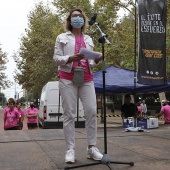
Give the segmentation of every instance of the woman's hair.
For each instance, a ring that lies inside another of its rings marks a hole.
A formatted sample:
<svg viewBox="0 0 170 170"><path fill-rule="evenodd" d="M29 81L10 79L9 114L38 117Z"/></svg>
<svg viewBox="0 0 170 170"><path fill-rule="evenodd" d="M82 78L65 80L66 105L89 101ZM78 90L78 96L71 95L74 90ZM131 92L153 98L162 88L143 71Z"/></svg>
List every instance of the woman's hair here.
<svg viewBox="0 0 170 170"><path fill-rule="evenodd" d="M8 104L10 105L11 104L15 105L15 101L13 100L11 100L11 102L10 100Z"/></svg>
<svg viewBox="0 0 170 170"><path fill-rule="evenodd" d="M16 101L12 98L9 98L7 102L7 106L9 106L9 103L13 102L14 100L14 102ZM16 103L14 103L14 104L15 104Z"/></svg>
<svg viewBox="0 0 170 170"><path fill-rule="evenodd" d="M81 28L81 31L84 32L85 32L87 24L86 21L87 20L85 15L82 10L77 8L78 9L72 9L69 13L69 14L66 19L66 30L68 31L72 31L71 18L72 13L75 11L76 11L80 12L83 16L84 20L84 24Z"/></svg>
<svg viewBox="0 0 170 170"><path fill-rule="evenodd" d="M22 103L20 102L18 102L17 105L19 105L19 103L22 107Z"/></svg>
<svg viewBox="0 0 170 170"><path fill-rule="evenodd" d="M8 100L8 104L10 101L14 101L14 99L13 98L9 98Z"/></svg>

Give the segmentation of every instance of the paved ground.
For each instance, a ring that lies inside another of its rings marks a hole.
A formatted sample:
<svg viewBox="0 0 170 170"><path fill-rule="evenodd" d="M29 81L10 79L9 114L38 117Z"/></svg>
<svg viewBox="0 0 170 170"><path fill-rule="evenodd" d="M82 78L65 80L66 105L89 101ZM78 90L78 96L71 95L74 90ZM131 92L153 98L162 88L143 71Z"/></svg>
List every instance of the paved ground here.
<svg viewBox="0 0 170 170"><path fill-rule="evenodd" d="M87 164L96 162L86 158L86 136L84 128L76 128L76 163L70 165L64 163L64 157L66 148L62 129L42 129L34 130L8 131L0 130L0 170L61 170L68 166L71 167L77 165ZM100 118L98 118L98 145L97 145L101 152L105 153L104 148L107 148L107 152L106 156L109 156L109 160L114 161L134 162L134 166L118 164L109 164L113 170L167 170L170 166L170 125L163 125L162 122L159 122L159 128L155 129L149 129L150 133L142 132L124 132L122 127L120 118L107 118L107 145L104 145L104 139L103 124L100 123ZM90 166L88 167L76 168L82 170L107 170L110 168L106 165L98 164L100 165Z"/></svg>

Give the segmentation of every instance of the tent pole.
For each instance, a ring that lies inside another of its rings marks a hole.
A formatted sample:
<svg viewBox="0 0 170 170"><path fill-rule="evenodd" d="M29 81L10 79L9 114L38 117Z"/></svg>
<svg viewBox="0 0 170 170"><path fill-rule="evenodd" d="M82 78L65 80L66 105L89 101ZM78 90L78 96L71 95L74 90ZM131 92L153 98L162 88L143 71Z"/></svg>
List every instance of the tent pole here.
<svg viewBox="0 0 170 170"><path fill-rule="evenodd" d="M137 76L137 71L136 62L137 50L137 46L136 48L137 44L137 39L136 41L137 37L137 13L136 4L137 6L136 0L135 1L135 17L134 32L134 104L136 104L136 90ZM134 128L135 127L137 126L137 117L135 116ZM135 108L134 109L135 111Z"/></svg>

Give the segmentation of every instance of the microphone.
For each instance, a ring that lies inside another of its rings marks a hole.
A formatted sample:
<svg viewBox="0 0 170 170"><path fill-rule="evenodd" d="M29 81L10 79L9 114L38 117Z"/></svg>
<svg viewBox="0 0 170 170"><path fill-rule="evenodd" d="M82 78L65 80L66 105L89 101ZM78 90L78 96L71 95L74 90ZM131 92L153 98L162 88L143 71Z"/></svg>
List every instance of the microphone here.
<svg viewBox="0 0 170 170"><path fill-rule="evenodd" d="M89 22L90 27L92 25L96 22L97 14L94 14L90 21Z"/></svg>

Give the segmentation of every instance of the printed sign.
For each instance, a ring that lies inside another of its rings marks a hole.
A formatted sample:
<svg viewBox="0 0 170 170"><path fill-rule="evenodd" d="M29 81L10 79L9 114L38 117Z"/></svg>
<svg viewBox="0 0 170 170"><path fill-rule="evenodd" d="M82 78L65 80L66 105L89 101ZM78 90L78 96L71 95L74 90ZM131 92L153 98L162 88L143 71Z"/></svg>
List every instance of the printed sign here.
<svg viewBox="0 0 170 170"><path fill-rule="evenodd" d="M140 0L138 1L139 17L139 54L137 78L138 78L138 83L142 84L155 85L162 85L167 84L166 75L166 0Z"/></svg>

